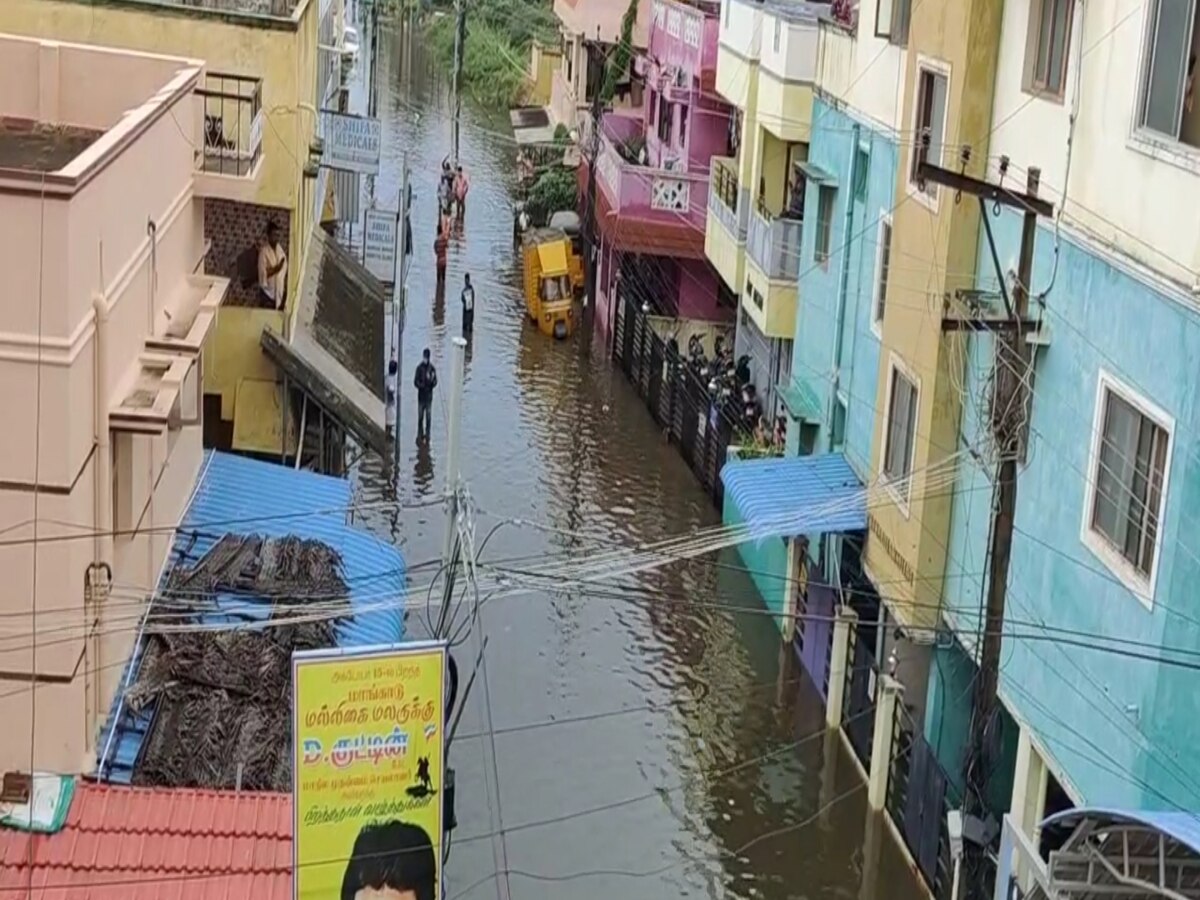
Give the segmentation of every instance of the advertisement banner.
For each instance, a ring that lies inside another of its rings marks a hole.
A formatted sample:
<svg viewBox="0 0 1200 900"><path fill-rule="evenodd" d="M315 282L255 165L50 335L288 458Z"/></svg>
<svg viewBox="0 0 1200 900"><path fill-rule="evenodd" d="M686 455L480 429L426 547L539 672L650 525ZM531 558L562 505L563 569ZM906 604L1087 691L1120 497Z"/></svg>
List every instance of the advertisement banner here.
<svg viewBox="0 0 1200 900"><path fill-rule="evenodd" d="M294 895L297 900L391 896L440 897L443 820L445 644L427 642L375 648L297 652L293 656L293 715Z"/></svg>
<svg viewBox="0 0 1200 900"><path fill-rule="evenodd" d="M368 209L365 216L364 243L364 267L382 283L393 283L396 271L396 261L398 216L396 212L376 209Z"/></svg>
<svg viewBox="0 0 1200 900"><path fill-rule="evenodd" d="M365 117L325 110L326 123L322 136L324 143L323 165L334 169L365 174L378 174L380 166L381 140L381 124L379 119Z"/></svg>

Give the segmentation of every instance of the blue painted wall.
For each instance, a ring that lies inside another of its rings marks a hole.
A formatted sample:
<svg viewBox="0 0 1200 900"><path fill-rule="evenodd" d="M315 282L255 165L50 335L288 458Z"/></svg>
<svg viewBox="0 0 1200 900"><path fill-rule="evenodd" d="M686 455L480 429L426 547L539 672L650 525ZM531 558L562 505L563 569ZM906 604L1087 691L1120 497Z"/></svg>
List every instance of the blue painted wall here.
<svg viewBox="0 0 1200 900"><path fill-rule="evenodd" d="M1162 647L1186 648L1187 665L1200 663L1200 497L1200 313L1181 295L1173 296L1064 235L1056 275L1043 315L1051 330L1052 345L1039 351L1030 428L1030 454L1020 478L1007 610L1007 631L1002 658L1001 687L1019 717L1031 726L1053 757L1052 764L1085 803L1121 807L1200 810L1200 671L1131 658L1129 652L1157 655ZM1103 368L1174 417L1156 591L1150 609L1125 587L1081 539L1099 374ZM989 513L988 471L973 465L961 467L953 510L946 592L947 615L973 638L978 622ZM990 337L973 337L968 361L968 391L962 425L964 441L979 441L983 378L992 365ZM1021 221L1015 212L992 218L1002 264L1016 259ZM1038 233L1033 290L1037 294L1051 283L1054 241L1052 229L1044 227ZM995 289L997 282L985 241L981 241L979 286ZM1098 634L1124 642L1105 652ZM1034 630L1044 639L1021 638Z"/></svg>
<svg viewBox="0 0 1200 900"><path fill-rule="evenodd" d="M781 538L765 538L757 541L747 541L738 545L738 553L766 607L774 614L781 615L784 610L784 590L787 577L787 545ZM727 494L723 502L723 524L733 527L744 525L744 521L733 501Z"/></svg>
<svg viewBox="0 0 1200 900"><path fill-rule="evenodd" d="M871 327L878 235L877 218L893 206L898 153L896 143L816 96L808 162L832 174L837 180L830 240L831 255L826 265L815 264L818 209L818 187L810 182L807 193L800 265L799 310L794 344L792 376L818 403L824 419L814 452L830 450L832 376L835 343L838 339L838 301L846 263L844 322L840 338L842 351L840 391L847 400L845 447L848 458L862 476L868 471L874 429L879 352L879 341ZM857 146L864 145L868 154L865 198L854 200L853 168ZM847 204L853 204L852 220L847 224Z"/></svg>

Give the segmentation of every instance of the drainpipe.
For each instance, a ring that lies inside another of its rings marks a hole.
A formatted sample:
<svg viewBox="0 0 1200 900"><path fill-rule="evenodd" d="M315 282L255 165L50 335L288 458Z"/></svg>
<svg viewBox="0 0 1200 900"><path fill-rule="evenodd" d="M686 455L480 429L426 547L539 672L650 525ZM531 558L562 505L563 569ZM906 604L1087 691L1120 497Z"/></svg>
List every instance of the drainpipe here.
<svg viewBox="0 0 1200 900"><path fill-rule="evenodd" d="M855 170L858 158L857 149L859 144L860 126L854 123L851 130L852 135L850 176L844 220L844 238L842 244L842 256L836 312L836 329L833 352L831 393L827 401L826 422L830 440L834 411L841 379L842 349L850 264L850 247L853 224L854 199L852 195L856 176Z"/></svg>
<svg viewBox="0 0 1200 900"><path fill-rule="evenodd" d="M94 562L97 568L103 568L113 563L112 469L109 422L108 345L109 310L105 295L93 294L93 306L95 318L94 439L96 447L94 489ZM102 714L103 691L100 687L104 670L102 655L102 637L104 625L103 591L94 591L95 638L91 663L95 714L98 721ZM95 723L88 723L90 733Z"/></svg>

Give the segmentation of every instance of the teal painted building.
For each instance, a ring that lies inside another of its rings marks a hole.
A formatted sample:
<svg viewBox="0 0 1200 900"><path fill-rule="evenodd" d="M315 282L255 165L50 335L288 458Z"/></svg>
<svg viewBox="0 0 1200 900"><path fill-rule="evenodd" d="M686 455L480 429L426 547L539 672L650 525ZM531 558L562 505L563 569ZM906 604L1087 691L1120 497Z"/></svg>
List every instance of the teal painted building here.
<svg viewBox="0 0 1200 900"><path fill-rule="evenodd" d="M801 170L806 180L804 225L799 248L799 300L790 384L780 385L779 395L789 415L786 456L842 452L860 480L867 482L873 428L879 349L877 318L880 276L889 262L880 242L891 222L885 215L893 204L898 154L896 142L820 95L814 99L812 138ZM772 538L739 545L740 554L768 608L777 613L785 611L789 560L787 541ZM822 542L819 533L810 535L809 554L831 576L840 569L842 541ZM739 512L726 496L725 522L742 524ZM826 566L822 546L839 559L836 566Z"/></svg>
<svg viewBox="0 0 1200 900"><path fill-rule="evenodd" d="M795 448L805 441L814 453L842 449L860 476L867 475L874 427L879 354L878 317L881 275L889 261L884 245L891 225L887 214L894 204L898 151L895 139L874 129L819 94L814 99L812 138L805 170L807 185L800 269L799 310L793 348L792 384L787 396L792 399L793 413L805 421L799 428L789 428L789 440Z"/></svg>
<svg viewBox="0 0 1200 900"><path fill-rule="evenodd" d="M1026 460L1020 475L1001 667L1001 695L1016 720L1027 730L1051 774L1074 803L1133 809L1200 809L1200 592L1200 364L1200 313L1193 297L1063 231L1056 265L1053 227L1042 227L1037 238L1032 292L1049 292L1032 310L1044 325L1037 356ZM986 563L992 463L961 464L954 502L944 603L945 615L967 648L975 643ZM986 451L986 379L992 365L992 338L984 334L972 338L965 371L966 401L960 429L962 442ZM992 218L1000 260L1016 259L1021 225L1019 214L1005 212ZM986 241L981 240L979 287L999 290ZM961 722L962 708L948 702L926 729L936 733L943 715Z"/></svg>

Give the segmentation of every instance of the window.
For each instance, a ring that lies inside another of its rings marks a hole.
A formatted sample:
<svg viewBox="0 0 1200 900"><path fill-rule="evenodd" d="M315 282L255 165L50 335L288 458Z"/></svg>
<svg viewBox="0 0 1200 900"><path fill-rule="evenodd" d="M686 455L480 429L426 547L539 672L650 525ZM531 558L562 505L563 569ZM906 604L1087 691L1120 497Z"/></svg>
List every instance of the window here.
<svg viewBox="0 0 1200 900"><path fill-rule="evenodd" d="M817 229L814 256L815 262L824 263L828 261L830 254L832 222L834 201L834 187L825 185L821 185L818 190Z"/></svg>
<svg viewBox="0 0 1200 900"><path fill-rule="evenodd" d="M1173 424L1170 419L1102 372L1097 400L1096 423L1090 466L1089 498L1085 515L1085 541L1142 599L1150 599L1158 552L1161 518L1165 503L1165 485Z"/></svg>
<svg viewBox="0 0 1200 900"><path fill-rule="evenodd" d="M845 434L847 410L847 402L845 397L839 394L835 399L833 410L830 439L831 451L837 452L843 449L845 442Z"/></svg>
<svg viewBox="0 0 1200 900"><path fill-rule="evenodd" d="M1140 120L1142 126L1176 140L1182 140L1194 146L1200 146L1200 110L1195 109L1191 89L1196 63L1195 36L1197 18L1194 4L1183 0L1148 0L1148 29L1142 105Z"/></svg>
<svg viewBox="0 0 1200 900"><path fill-rule="evenodd" d="M909 24L911 16L912 0L877 0L876 13L875 36L879 38L884 38L899 46L906 46L909 32Z"/></svg>
<svg viewBox="0 0 1200 900"><path fill-rule="evenodd" d="M885 313L888 281L890 266L890 244L892 237L892 221L890 215L882 214L879 221L876 255L875 286L872 313L872 325L876 335L880 333Z"/></svg>
<svg viewBox="0 0 1200 900"><path fill-rule="evenodd" d="M935 162L941 158L941 151L945 137L945 119L947 95L947 76L922 67L919 71L917 100L914 125L914 144L910 177L913 182L917 181L918 164L926 161ZM925 182L923 192L934 200L937 196L937 186L931 182ZM928 134L928 146L922 139Z"/></svg>
<svg viewBox="0 0 1200 900"><path fill-rule="evenodd" d="M575 46L573 39L564 41L564 59L567 85L573 93L576 88L574 81L574 68Z"/></svg>
<svg viewBox="0 0 1200 900"><path fill-rule="evenodd" d="M776 53L780 52L781 42L781 19L776 18L774 22L773 43L773 49Z"/></svg>
<svg viewBox="0 0 1200 900"><path fill-rule="evenodd" d="M686 150L687 128L688 123L689 107L684 104L678 105L679 113L679 122L678 145L681 149Z"/></svg>
<svg viewBox="0 0 1200 900"><path fill-rule="evenodd" d="M866 197L869 166L869 150L864 146L860 145L856 150L855 155L853 177L853 194L855 201L864 202Z"/></svg>
<svg viewBox="0 0 1200 900"><path fill-rule="evenodd" d="M903 503L907 504L909 493L909 478L912 472L918 400L918 387L894 362L891 368L887 422L885 428L885 443L882 462L882 473L889 482L896 483Z"/></svg>
<svg viewBox="0 0 1200 900"><path fill-rule="evenodd" d="M670 144L672 129L673 105L666 101L664 95L659 94L658 99L657 126L657 133L660 141L666 144Z"/></svg>
<svg viewBox="0 0 1200 900"><path fill-rule="evenodd" d="M1074 0L1034 0L1029 8L1031 16L1027 52L1027 90L1056 97L1063 97L1066 77Z"/></svg>

